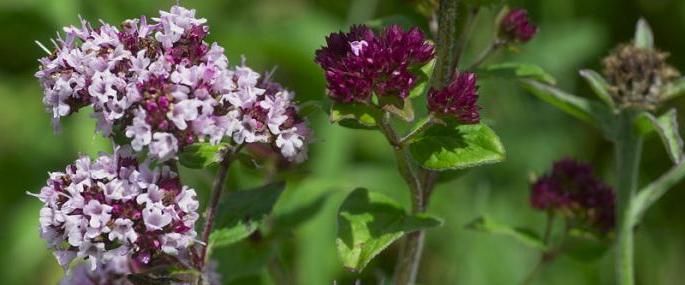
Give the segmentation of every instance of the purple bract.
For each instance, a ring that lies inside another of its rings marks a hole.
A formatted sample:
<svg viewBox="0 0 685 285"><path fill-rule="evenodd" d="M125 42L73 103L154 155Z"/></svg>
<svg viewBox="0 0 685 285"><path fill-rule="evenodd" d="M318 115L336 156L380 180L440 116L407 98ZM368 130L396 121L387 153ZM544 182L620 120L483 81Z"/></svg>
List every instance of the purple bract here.
<svg viewBox="0 0 685 285"><path fill-rule="evenodd" d="M428 93L428 106L431 111L438 115L454 118L460 122L466 124L473 124L478 123L480 118L479 113L479 108L477 104L478 96L477 80L475 73L466 72L456 73L453 80L447 86L442 89L438 90L431 88Z"/></svg>
<svg viewBox="0 0 685 285"><path fill-rule="evenodd" d="M369 103L373 94L380 96L396 96L402 99L406 98L417 81L417 76L412 73L410 69L422 66L432 59L434 55L433 45L427 42L423 34L417 27L405 32L398 26L392 24L377 35L368 27L362 25L352 27L348 33L333 33L326 38L327 45L316 51L315 61L324 69L329 95L333 100L343 103L359 102L364 103Z"/></svg>
<svg viewBox="0 0 685 285"><path fill-rule="evenodd" d="M532 206L537 209L556 211L582 221L590 226L603 232L607 232L613 229L615 221L615 199L613 189L597 178L593 176L591 166L566 158L554 163L552 171L539 178L532 186L530 201Z"/></svg>
<svg viewBox="0 0 685 285"><path fill-rule="evenodd" d="M520 42L526 42L533 38L537 31L537 26L530 22L528 16L528 12L524 9L513 9L508 12L501 21L500 28L500 36L509 40L516 40Z"/></svg>

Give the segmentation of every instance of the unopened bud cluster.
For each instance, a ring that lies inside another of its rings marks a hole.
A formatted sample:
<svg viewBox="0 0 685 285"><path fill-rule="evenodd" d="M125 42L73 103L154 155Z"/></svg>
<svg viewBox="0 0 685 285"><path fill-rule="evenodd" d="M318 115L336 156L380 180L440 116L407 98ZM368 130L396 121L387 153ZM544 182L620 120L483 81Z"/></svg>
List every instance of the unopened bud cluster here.
<svg viewBox="0 0 685 285"><path fill-rule="evenodd" d="M533 207L540 210L556 212L569 218L573 226L595 230L606 233L613 229L615 222L615 197L613 189L594 176L589 165L567 158L554 163L552 170L541 177L532 185L530 201Z"/></svg>

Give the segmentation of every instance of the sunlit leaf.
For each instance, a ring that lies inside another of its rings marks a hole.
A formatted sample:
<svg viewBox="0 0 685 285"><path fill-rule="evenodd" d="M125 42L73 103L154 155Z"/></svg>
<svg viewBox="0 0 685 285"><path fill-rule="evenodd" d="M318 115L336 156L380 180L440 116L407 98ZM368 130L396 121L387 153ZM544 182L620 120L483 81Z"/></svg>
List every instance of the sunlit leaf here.
<svg viewBox="0 0 685 285"><path fill-rule="evenodd" d="M654 47L654 40L652 31L649 25L645 19L639 19L636 25L636 29L634 38L634 42L635 46L642 48L653 49Z"/></svg>
<svg viewBox="0 0 685 285"><path fill-rule="evenodd" d="M209 143L203 143L195 143L184 147L182 152L179 155L179 162L184 166L190 168L204 168L214 164L221 160L220 153L223 148L227 147L227 144L223 144L213 145Z"/></svg>
<svg viewBox="0 0 685 285"><path fill-rule="evenodd" d="M475 230L492 234L507 236L516 240L526 245L539 250L544 251L548 248L547 247L541 237L532 230L519 227L515 227L498 222L488 217L480 217L466 225L467 229Z"/></svg>
<svg viewBox="0 0 685 285"><path fill-rule="evenodd" d="M482 78L496 78L519 79L531 79L553 85L556 83L556 79L540 67L536 65L524 63L513 63L503 63L493 64L476 70L477 75Z"/></svg>
<svg viewBox="0 0 685 285"><path fill-rule="evenodd" d="M611 95L609 90L610 86L606 80L599 74L593 70L588 69L584 69L579 72L581 76L585 79L598 98L608 105L612 109L616 109L614 101Z"/></svg>
<svg viewBox="0 0 685 285"><path fill-rule="evenodd" d="M486 125L482 124L466 125L451 125L435 124L419 135L410 145L410 151L415 160L420 163L422 167L433 170L442 170L461 169L499 162L505 159L505 151L503 146L495 132Z"/></svg>
<svg viewBox="0 0 685 285"><path fill-rule="evenodd" d="M353 191L345 200L339 210L338 217L338 237L336 241L339 256L347 269L359 272L377 255L393 242L401 237L406 233L438 226L442 224L442 220L426 215L408 215L398 203L383 195L360 188Z"/></svg>
<svg viewBox="0 0 685 285"><path fill-rule="evenodd" d="M374 129L377 125L377 118L380 118L380 111L368 105L357 103L340 104L336 103L331 108L329 118L330 122L339 124L346 127L356 129Z"/></svg>

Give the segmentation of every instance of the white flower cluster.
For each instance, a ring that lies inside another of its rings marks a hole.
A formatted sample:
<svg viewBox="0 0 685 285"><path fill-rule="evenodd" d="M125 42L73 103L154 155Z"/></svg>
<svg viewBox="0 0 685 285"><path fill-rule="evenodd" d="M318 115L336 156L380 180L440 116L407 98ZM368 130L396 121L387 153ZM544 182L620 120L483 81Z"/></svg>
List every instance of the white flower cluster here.
<svg viewBox="0 0 685 285"><path fill-rule="evenodd" d="M177 175L166 166L159 168L151 168L149 162L138 163L129 147L116 148L114 155L102 154L94 161L87 157L79 158L63 172L53 172L39 194L33 194L45 204L40 212L41 237L48 242L48 246L53 249L59 264L66 268L76 257L90 261L91 270L96 269L98 265L110 262L121 256L131 256L141 264L147 264L153 259L161 255L176 255L186 250L194 242L196 234L194 227L199 216L196 212L199 206L194 189L182 186Z"/></svg>
<svg viewBox="0 0 685 285"><path fill-rule="evenodd" d="M66 27L64 39L60 36L55 43L56 50L40 61L40 69L36 74L44 90L44 103L53 115L53 123L57 126L61 117L67 116L85 106L93 106L93 117L98 121L97 130L106 136L126 135L135 151L147 150L152 158L162 161L173 159L184 146L200 141L217 144L226 138L235 144L252 143L272 144L286 158L293 161L304 161L309 128L298 116L292 93L243 65L230 69L222 47L215 43L209 44L204 41L208 31L205 19L195 18L195 11L174 5L169 12L160 11L160 16L148 23L145 17L125 21L120 29L104 23L97 29L82 19L82 27Z"/></svg>

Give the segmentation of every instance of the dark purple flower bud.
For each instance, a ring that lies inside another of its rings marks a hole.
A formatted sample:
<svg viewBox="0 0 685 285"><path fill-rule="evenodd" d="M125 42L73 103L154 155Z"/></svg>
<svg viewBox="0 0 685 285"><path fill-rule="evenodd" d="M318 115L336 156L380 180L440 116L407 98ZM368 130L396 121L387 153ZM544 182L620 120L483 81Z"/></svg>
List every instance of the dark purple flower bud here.
<svg viewBox="0 0 685 285"><path fill-rule="evenodd" d="M451 83L447 86L439 90L433 89L429 90L428 97L428 107L430 111L441 116L453 117L462 123L469 124L474 124L479 122L479 106L477 105L478 95L477 81L475 73L465 72L457 73Z"/></svg>
<svg viewBox="0 0 685 285"><path fill-rule="evenodd" d="M537 26L530 22L527 11L524 9L512 9L505 15L500 24L500 36L505 39L512 40L516 40L520 42L527 42L537 33Z"/></svg>
<svg viewBox="0 0 685 285"><path fill-rule="evenodd" d="M539 178L532 186L531 191L530 203L535 209L556 211L562 213L568 217L577 221L575 224L592 228L604 233L612 231L615 221L615 198L613 189L602 182L593 175L591 166L581 163L569 158L565 158L554 163L552 171Z"/></svg>
<svg viewBox="0 0 685 285"><path fill-rule="evenodd" d="M348 33L333 33L326 38L327 45L316 51L315 61L324 69L329 95L335 101L345 103L355 102L370 103L372 94L380 96L397 96L402 99L406 98L417 81L415 75L410 72L410 69L423 65L434 57L434 47L426 41L424 35L417 27L405 32L398 26L394 25L388 27L377 35L369 28L365 26L353 26Z"/></svg>

